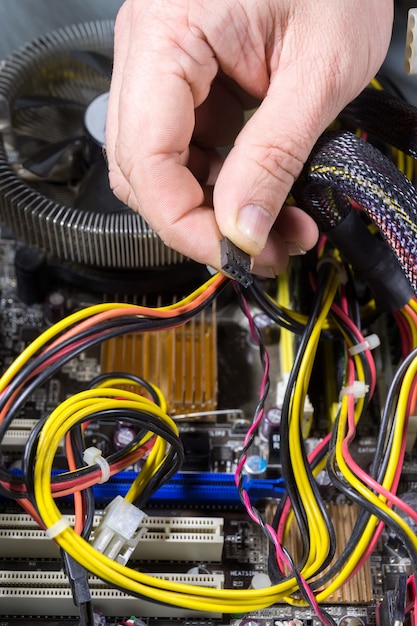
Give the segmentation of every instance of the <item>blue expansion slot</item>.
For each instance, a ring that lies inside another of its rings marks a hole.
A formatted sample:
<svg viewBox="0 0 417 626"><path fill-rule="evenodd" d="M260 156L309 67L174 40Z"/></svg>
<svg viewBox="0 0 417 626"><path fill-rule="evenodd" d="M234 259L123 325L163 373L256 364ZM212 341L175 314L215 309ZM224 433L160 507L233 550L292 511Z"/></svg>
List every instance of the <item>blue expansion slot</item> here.
<svg viewBox="0 0 417 626"><path fill-rule="evenodd" d="M199 505L213 504L212 505L234 506L242 504L232 474L203 472L199 473L189 472L179 472L171 480L156 491L148 502L157 504L168 503ZM243 485L253 501L268 498L280 498L285 491L283 479L253 479L245 475ZM123 472L106 483L94 487L95 496L98 500L102 499L108 501L112 499L118 494L124 496L136 476L135 472Z"/></svg>
<svg viewBox="0 0 417 626"><path fill-rule="evenodd" d="M156 504L199 505L211 505L234 506L241 505L238 490L235 484L233 474L202 472L178 472L171 480L157 490L148 502ZM110 502L118 495L125 496L137 474L131 471L125 471L113 476L108 482L93 486L94 495L97 501L103 504ZM266 498L280 498L285 491L283 479L255 479L245 475L243 485L253 502ZM17 475L22 474L18 469L13 472ZM5 498L0 493L0 499Z"/></svg>

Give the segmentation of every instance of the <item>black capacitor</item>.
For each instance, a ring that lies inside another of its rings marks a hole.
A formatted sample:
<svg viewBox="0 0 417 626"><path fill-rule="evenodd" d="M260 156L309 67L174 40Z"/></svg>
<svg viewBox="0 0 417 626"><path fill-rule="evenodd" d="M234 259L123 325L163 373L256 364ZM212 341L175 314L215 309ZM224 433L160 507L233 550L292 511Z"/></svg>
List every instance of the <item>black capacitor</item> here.
<svg viewBox="0 0 417 626"><path fill-rule="evenodd" d="M52 324L55 324L66 316L68 311L67 300L63 292L58 290L54 290L48 294L45 299L44 306L44 311L46 319Z"/></svg>
<svg viewBox="0 0 417 626"><path fill-rule="evenodd" d="M17 296L23 303L29 306L43 301L50 285L46 275L46 256L44 252L34 247L24 246L17 250L15 256L15 271L17 283Z"/></svg>

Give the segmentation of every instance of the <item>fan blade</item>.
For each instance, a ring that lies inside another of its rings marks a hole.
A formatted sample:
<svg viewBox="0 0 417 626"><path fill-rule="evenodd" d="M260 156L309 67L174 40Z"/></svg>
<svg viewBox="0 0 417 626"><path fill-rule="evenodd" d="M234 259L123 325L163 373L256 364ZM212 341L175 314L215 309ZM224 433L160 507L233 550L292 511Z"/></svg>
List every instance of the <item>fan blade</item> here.
<svg viewBox="0 0 417 626"><path fill-rule="evenodd" d="M87 65L99 73L103 76L110 79L112 74L113 61L108 57L100 53L94 51L82 50L73 50L70 55L79 60Z"/></svg>
<svg viewBox="0 0 417 626"><path fill-rule="evenodd" d="M13 106L16 111L23 110L28 108L70 106L76 106L81 107L85 106L83 103L52 96L44 95L22 95L14 101Z"/></svg>
<svg viewBox="0 0 417 626"><path fill-rule="evenodd" d="M81 135L77 137L71 137L58 142L52 143L40 149L22 164L24 168L42 178L46 177L63 156L70 148L74 151L78 149L82 149L84 143L84 139Z"/></svg>
<svg viewBox="0 0 417 626"><path fill-rule="evenodd" d="M13 147L18 150L19 153L22 159L25 154L29 154L35 151L42 149L51 143L41 138L31 136L26 134L21 134L13 133Z"/></svg>
<svg viewBox="0 0 417 626"><path fill-rule="evenodd" d="M92 164L81 183L74 204L76 208L87 211L99 211L104 214L110 214L125 211L129 212L132 211L115 196L110 187L108 175L108 169L103 157L102 159Z"/></svg>

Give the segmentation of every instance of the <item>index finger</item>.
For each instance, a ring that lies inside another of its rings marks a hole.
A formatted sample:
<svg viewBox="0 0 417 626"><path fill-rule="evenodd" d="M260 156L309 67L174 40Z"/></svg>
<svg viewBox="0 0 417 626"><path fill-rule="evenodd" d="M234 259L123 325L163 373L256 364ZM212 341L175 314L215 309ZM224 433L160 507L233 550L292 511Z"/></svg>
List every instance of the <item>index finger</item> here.
<svg viewBox="0 0 417 626"><path fill-rule="evenodd" d="M206 97L217 67L207 46L202 54L212 58L204 60L204 67L183 50L175 49L176 43L166 35L164 44L152 41L152 35L144 33L144 29L134 25L132 19L129 26L129 40L115 49L114 76L110 93L106 140L111 183L117 195L130 206L139 212L167 245L197 260L219 265L219 241L221 237L211 207L205 206L203 190L187 167L188 148L194 128L194 109ZM195 46L201 51L200 42ZM118 28L127 30L124 24Z"/></svg>

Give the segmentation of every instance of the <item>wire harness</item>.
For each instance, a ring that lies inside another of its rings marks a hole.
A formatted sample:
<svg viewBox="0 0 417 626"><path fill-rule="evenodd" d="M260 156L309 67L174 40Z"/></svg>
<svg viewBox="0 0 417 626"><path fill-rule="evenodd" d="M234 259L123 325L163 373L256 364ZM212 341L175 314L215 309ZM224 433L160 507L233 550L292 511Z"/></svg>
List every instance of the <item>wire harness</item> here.
<svg viewBox="0 0 417 626"><path fill-rule="evenodd" d="M298 263L307 263L307 277L301 288L293 289L289 272L280 278L275 293L266 292L263 282L245 274L250 271L249 259L223 241L223 268L235 271L234 295L248 326L252 346L257 348L261 374L257 402L235 469L234 482L242 505L269 543L269 563L260 584L244 590L203 587L164 580L127 565L130 554L140 540L148 499L179 470L185 455L177 424L168 413L163 395L153 384L123 372L101 375L52 410L33 429L24 448L21 476L0 466L0 492L19 503L58 544L85 623L92 624L90 599L84 576L87 571L135 597L203 613L247 614L284 600L295 607L309 606L325 626L334 626L335 620L321 605L353 577L370 557L386 525L395 532L407 549L414 573L417 569L417 539L405 516L417 523L417 513L397 495L406 448L408 419L415 414L417 399L417 301L412 292L417 287L417 209L414 186L394 165L361 137L349 132L328 134L319 141L295 189L295 197L318 220L323 234L315 251ZM26 401L69 360L115 336L183 325L218 296L230 281L217 273L193 293L170 306L154 308L116 303L101 304L77 312L46 330L16 358L0 378L0 442ZM270 357L254 313L260 310L281 327L283 385L279 388L281 479L272 494L277 499L274 513L266 519L265 511L254 504L244 465L265 418L270 385ZM374 352L380 340L367 331L382 309L389 313L400 336L401 356L382 409L373 462L365 469L358 464L352 451L358 427L374 399L377 381ZM312 407L310 396L316 363L324 340L334 342L341 355L337 375L328 364L320 374L329 397L328 430L311 451L307 446L306 412ZM338 493L361 507L351 535L339 551L336 547L336 533L319 477L324 473ZM84 443L85 424L123 421L135 428L136 435L122 450L105 455ZM137 463L141 465L123 499L120 495L109 504L101 526L93 533L94 499L91 488ZM344 112L345 120L366 129L370 104L378 100L382 119L389 114L391 98L368 93ZM73 496L74 524L61 513L59 497ZM377 299L358 299L356 287L363 280L370 284ZM55 459L63 441L68 459L68 469L56 471ZM300 538L300 550L291 552L289 538L294 528ZM292 294L308 294L308 299L294 311ZM401 133L398 147L415 156L415 143L404 149L405 133ZM407 121L417 119L416 112L405 105ZM375 224L383 239L371 231ZM411 576L407 588L416 590Z"/></svg>
<svg viewBox="0 0 417 626"><path fill-rule="evenodd" d="M295 188L295 194L299 205L314 217L323 233L332 241L358 273L370 284L381 307L389 311L399 309L407 303L417 288L417 203L414 185L394 164L389 158L367 141L350 131L332 131L324 135L317 143ZM354 126L361 124L376 137L387 141L411 156L416 157L417 142L415 132L417 125L417 109L381 91L369 88L341 116ZM387 244L372 236L351 204L353 199L376 226ZM401 116L401 125L393 123L397 116Z"/></svg>

